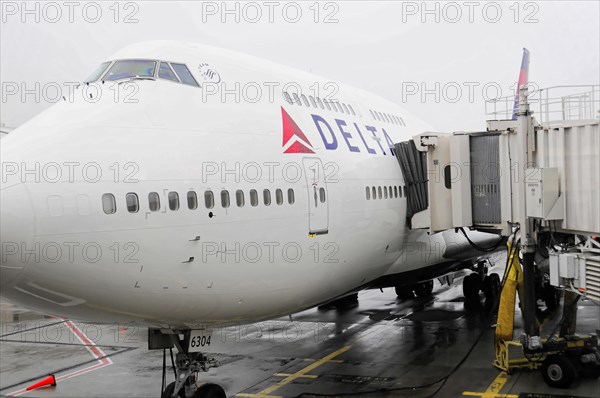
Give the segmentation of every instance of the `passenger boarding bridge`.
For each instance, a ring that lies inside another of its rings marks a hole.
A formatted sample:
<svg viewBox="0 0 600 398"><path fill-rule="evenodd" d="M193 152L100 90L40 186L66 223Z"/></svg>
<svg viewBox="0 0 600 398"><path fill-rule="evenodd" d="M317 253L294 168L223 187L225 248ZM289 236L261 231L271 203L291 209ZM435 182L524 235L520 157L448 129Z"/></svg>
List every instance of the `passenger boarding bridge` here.
<svg viewBox="0 0 600 398"><path fill-rule="evenodd" d="M513 96L486 103L487 128L484 132L423 133L408 141L396 144L396 154L408 187L407 210L408 223L412 229L427 229L432 233L449 229L469 228L494 232L509 238L509 250L496 331L496 366L506 371L519 367L542 368L542 373L547 383L556 387L567 387L576 376L573 370L584 364L600 365L597 336L580 337L575 335L577 301L583 296L597 303L600 297L600 85L587 86L561 86L529 92L526 86L520 89L518 107ZM540 338L540 328L536 315L540 287L548 283L565 291L560 335ZM520 341L513 341L513 320L517 287L522 299L525 332ZM509 355L510 347L521 347L525 358L511 359Z"/></svg>

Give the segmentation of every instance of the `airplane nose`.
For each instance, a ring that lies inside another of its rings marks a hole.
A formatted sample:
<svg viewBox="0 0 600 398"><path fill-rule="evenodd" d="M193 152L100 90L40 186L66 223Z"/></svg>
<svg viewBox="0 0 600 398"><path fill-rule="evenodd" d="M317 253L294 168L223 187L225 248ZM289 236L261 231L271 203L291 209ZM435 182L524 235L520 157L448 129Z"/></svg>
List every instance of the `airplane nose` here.
<svg viewBox="0 0 600 398"><path fill-rule="evenodd" d="M24 184L19 184L0 189L0 240L1 244L0 273L0 287L4 288L11 285L19 276L25 268L27 260L26 256L22 256L25 250L34 250L33 244L34 238L34 213L30 198Z"/></svg>

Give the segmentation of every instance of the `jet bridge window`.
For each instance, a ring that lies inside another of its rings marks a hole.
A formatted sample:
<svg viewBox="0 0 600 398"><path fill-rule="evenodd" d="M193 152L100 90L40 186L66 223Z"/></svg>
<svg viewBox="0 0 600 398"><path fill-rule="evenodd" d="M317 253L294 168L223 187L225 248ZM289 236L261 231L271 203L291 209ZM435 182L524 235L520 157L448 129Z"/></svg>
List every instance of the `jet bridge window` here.
<svg viewBox="0 0 600 398"><path fill-rule="evenodd" d="M177 192L169 192L168 197L169 206L170 210L175 211L179 210L179 196Z"/></svg>
<svg viewBox="0 0 600 398"><path fill-rule="evenodd" d="M148 198L150 211L155 212L160 210L160 199L159 194L155 192L152 192L148 194Z"/></svg>
<svg viewBox="0 0 600 398"><path fill-rule="evenodd" d="M117 61L112 65L104 76L103 80L108 81L112 81L137 77L142 77L153 78L157 62L149 60L120 60L122 61Z"/></svg>
<svg viewBox="0 0 600 398"><path fill-rule="evenodd" d="M109 193L107 193L102 196L102 200L103 210L106 214L114 214L116 211L116 201L114 195Z"/></svg>
<svg viewBox="0 0 600 398"><path fill-rule="evenodd" d="M133 213L137 213L139 210L139 200L137 194L133 193L128 193L126 196L126 203L128 211L128 212Z"/></svg>
<svg viewBox="0 0 600 398"><path fill-rule="evenodd" d="M200 86L198 84L189 70L186 65L182 64L175 63L171 63L170 65L175 71L179 78L182 83L193 86L198 87Z"/></svg>
<svg viewBox="0 0 600 398"><path fill-rule="evenodd" d="M158 78L174 81L177 82L179 81L170 67L167 62L161 62L159 68Z"/></svg>

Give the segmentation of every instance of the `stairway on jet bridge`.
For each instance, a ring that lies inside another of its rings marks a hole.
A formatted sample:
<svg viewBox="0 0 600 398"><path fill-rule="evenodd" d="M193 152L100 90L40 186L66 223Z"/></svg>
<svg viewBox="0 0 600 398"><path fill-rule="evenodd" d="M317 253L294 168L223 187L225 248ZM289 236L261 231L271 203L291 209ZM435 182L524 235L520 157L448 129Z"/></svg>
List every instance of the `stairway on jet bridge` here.
<svg viewBox="0 0 600 398"><path fill-rule="evenodd" d="M486 132L423 133L406 142L395 144L396 154L408 188L408 219L411 229L425 229L433 233L449 229L468 228L498 233L511 238L496 332L496 366L506 371L521 367L536 369L540 366L546 383L555 387L568 387L583 370L591 368L600 373L600 355L597 336L579 336L575 334L577 302L581 298L600 301L600 149L600 86L593 86L557 87L528 93L526 87L520 89L518 113L512 107L514 98L508 97L489 104L488 113L495 120L488 120ZM543 339L540 335L538 299L543 299L548 309L558 308L560 298L554 287L564 291L563 317L559 329ZM517 289L524 307L525 332L520 341L513 341L513 321ZM522 357L513 360L509 354L513 347L522 348ZM540 122L534 118L530 106L538 104ZM497 111L503 103L505 110Z"/></svg>

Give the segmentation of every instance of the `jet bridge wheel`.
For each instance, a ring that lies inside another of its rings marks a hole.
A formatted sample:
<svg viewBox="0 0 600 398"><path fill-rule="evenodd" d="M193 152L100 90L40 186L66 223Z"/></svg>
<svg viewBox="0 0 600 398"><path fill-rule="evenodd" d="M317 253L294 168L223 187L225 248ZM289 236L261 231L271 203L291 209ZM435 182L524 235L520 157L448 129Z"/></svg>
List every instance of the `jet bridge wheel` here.
<svg viewBox="0 0 600 398"><path fill-rule="evenodd" d="M484 278L483 287L483 291L486 299L492 299L496 297L500 292L501 288L501 284L500 277L497 273L492 273Z"/></svg>
<svg viewBox="0 0 600 398"><path fill-rule="evenodd" d="M481 276L477 273L473 273L466 276L463 280L463 293L466 298L470 298L477 297L481 289L482 285Z"/></svg>
<svg viewBox="0 0 600 398"><path fill-rule="evenodd" d="M578 376L577 370L572 362L565 355L554 354L549 356L542 362L542 375L545 381L549 386L557 388L568 388Z"/></svg>
<svg viewBox="0 0 600 398"><path fill-rule="evenodd" d="M416 284L413 288L417 298L423 298L427 297L431 295L433 291L434 284L433 280L429 280L431 281L428 281Z"/></svg>

